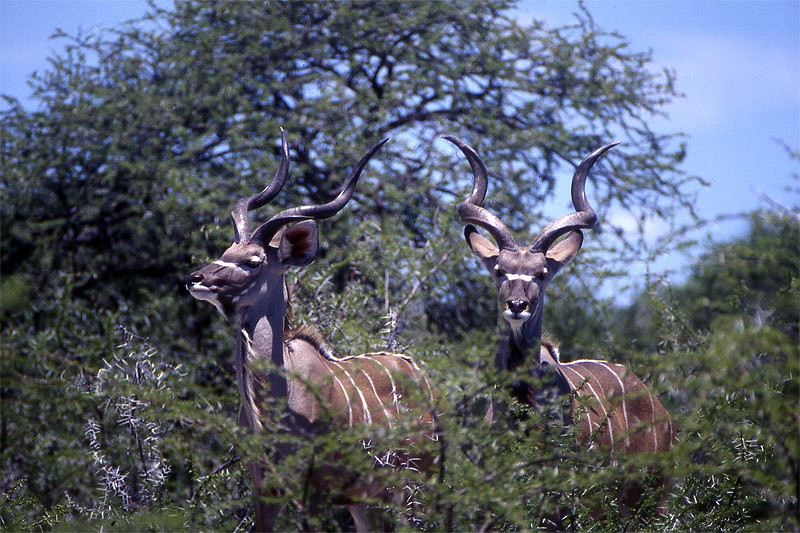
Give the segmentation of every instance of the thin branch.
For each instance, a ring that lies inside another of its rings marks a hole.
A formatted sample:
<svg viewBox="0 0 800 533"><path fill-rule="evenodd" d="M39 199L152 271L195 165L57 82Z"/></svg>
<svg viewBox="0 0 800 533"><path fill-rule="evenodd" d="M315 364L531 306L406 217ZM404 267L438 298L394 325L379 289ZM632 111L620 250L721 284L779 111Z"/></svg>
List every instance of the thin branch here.
<svg viewBox="0 0 800 533"><path fill-rule="evenodd" d="M398 307L398 314L402 312L423 284L423 282L431 278L438 270L449 258L449 252L445 252L438 262L428 273L424 278L418 278L415 283L410 292Z"/></svg>

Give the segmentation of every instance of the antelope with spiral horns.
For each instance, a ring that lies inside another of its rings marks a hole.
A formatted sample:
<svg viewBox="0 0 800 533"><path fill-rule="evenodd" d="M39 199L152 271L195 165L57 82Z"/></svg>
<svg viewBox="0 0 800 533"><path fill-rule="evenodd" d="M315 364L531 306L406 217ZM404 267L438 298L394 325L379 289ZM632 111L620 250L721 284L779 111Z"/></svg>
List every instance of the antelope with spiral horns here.
<svg viewBox="0 0 800 533"><path fill-rule="evenodd" d="M189 275L186 286L193 297L211 303L236 327L234 354L241 405L239 423L266 439L283 431L307 440L321 432L372 424L391 426L403 417L411 418L415 434L407 436L402 445L409 448L425 437L435 440L432 411L423 407L409 391L416 390L432 397L428 382L415 362L406 355L378 352L342 358L335 357L318 334L304 327L293 331L286 318L289 302L285 279L285 271L292 266L302 267L312 263L318 251L318 220L333 216L343 208L352 196L359 176L370 159L388 139L377 144L358 162L336 198L325 204L294 207L281 211L251 231L247 213L265 205L279 193L289 173L289 152L285 134L282 129L281 161L273 180L262 192L237 202L233 211L234 241L218 259ZM391 492L384 479L369 473L338 469L328 461L327 465L311 464L303 472L317 500L347 505L358 531L372 529L374 516L365 501ZM264 463L252 460L247 465L255 490L255 530L272 531L279 509L273 498L281 492L279 487L266 487ZM420 457L414 468L429 468L429 457ZM289 452L279 449L275 458L278 463ZM406 458L404 466L413 460Z"/></svg>
<svg viewBox="0 0 800 533"><path fill-rule="evenodd" d="M591 168L604 153L620 143L613 143L599 148L580 163L572 179L571 194L575 212L563 216L548 224L528 246L518 245L509 229L498 217L482 206L489 182L485 165L474 149L458 138L444 136L462 151L471 166L474 180L472 192L457 210L466 225L464 235L470 249L483 263L495 280L500 311L508 326L508 333L496 349L495 366L498 372L528 372L533 376L551 376L555 394L573 393L571 418L581 443L606 447L612 455L668 451L675 437L670 416L659 400L633 372L623 365L601 360L585 359L561 363L556 347L542 342L542 318L544 290L551 279L578 253L583 241L582 229L592 229L597 221L597 215L586 198L585 183ZM555 396L521 380L513 382L512 395L520 402L534 407L543 399ZM628 493L623 496L625 506L635 506L642 494ZM498 416L498 405L492 402L486 417L490 422ZM473 224L487 230L494 242L481 235Z"/></svg>

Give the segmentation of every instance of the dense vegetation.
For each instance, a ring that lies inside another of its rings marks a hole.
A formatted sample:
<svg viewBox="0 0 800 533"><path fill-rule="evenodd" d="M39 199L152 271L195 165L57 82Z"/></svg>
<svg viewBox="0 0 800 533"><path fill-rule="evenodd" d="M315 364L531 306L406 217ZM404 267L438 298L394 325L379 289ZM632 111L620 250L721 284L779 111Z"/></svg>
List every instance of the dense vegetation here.
<svg viewBox="0 0 800 533"><path fill-rule="evenodd" d="M622 275L629 259L652 253L645 241L607 223L603 215L615 207L674 223L677 216L692 216L690 186L698 180L679 169L685 148L680 134L654 132L648 124L675 95L670 72L652 72L649 54L632 51L625 38L597 29L588 11L580 9L571 27L522 26L507 17L511 2L408 3L182 2L111 32L63 37L66 50L30 81L39 105L32 111L7 97L2 115L0 246L2 265L2 450L0 522L5 529L242 529L250 525L250 489L240 458L261 446L235 425L238 398L229 356L231 330L210 306L195 303L182 287L185 274L223 249L233 235L228 216L235 200L261 189L276 167L280 125L287 130L293 162L286 190L260 217L287 205L327 200L365 148L387 135L393 139L369 165L349 206L322 227L323 252L314 265L290 273L296 321L316 327L341 354L386 348L414 354L440 392L447 445L444 470L397 513L414 515L422 527L437 529L534 528L557 508L568 513L566 527L589 530L630 528L629 519L611 511L598 521L592 511L615 507L614 480L644 470L626 461L604 468L603 452L586 453L532 412L504 432L482 425L498 325L492 284L468 253L454 209L472 183L466 162L438 134L455 134L477 147L492 173L487 204L522 236L542 227L542 203L588 152L615 138L625 142L596 165L588 192L602 219L573 266L550 287L544 327L561 342L565 360L594 353L631 366L661 398L676 420L680 443L662 465L674 478L668 513L656 518L643 511L648 529L797 530L798 520L800 237L796 215L774 212L752 213L749 235L708 248L679 287L653 281L624 309L597 296L604 280ZM315 522L289 493L284 527L349 528L348 515L333 510ZM303 462L280 465L287 475Z"/></svg>

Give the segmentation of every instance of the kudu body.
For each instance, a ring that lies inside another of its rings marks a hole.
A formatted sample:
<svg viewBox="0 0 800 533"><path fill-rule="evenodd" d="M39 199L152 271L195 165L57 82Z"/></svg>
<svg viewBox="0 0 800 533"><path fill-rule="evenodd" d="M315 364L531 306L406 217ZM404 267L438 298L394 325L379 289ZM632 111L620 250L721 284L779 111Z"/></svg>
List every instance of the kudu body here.
<svg viewBox="0 0 800 533"><path fill-rule="evenodd" d="M573 393L572 418L580 442L591 446L598 445L608 449L611 455L668 451L675 438L670 416L659 400L634 373L624 366L601 360L586 359L560 363L557 350L551 345L542 343L542 317L544 289L556 273L578 253L583 241L582 229L591 229L598 219L585 194L585 182L591 168L600 156L618 143L609 144L597 150L580 163L573 177L571 192L575 212L559 218L546 226L529 246L519 246L506 226L498 217L482 206L487 190L488 175L484 164L473 148L457 138L444 137L459 147L470 163L474 178L474 186L470 195L457 209L466 224L465 237L471 250L482 262L495 279L501 313L510 329L498 347L494 364L499 372L526 372L533 376L549 375L556 394ZM553 398L523 379L514 382L512 394L518 401L535 407L541 398ZM625 494L625 504L636 505L641 494ZM497 244L481 235L472 224L485 228ZM495 419L497 406L494 402L487 413L487 420Z"/></svg>
<svg viewBox="0 0 800 533"><path fill-rule="evenodd" d="M373 147L357 164L337 197L327 204L289 208L275 215L251 232L248 227L248 212L263 206L278 194L288 175L289 163L288 145L282 130L282 152L279 167L272 182L259 194L238 201L232 215L235 231L235 242L215 261L192 273L187 279L187 287L193 297L213 304L237 329L234 351L238 385L241 398L240 423L251 431L269 437L283 431L307 439L320 432L369 424L392 425L401 415L410 417L421 431L402 443L408 447L424 435L434 439L431 411L413 403L409 389L431 394L428 382L414 361L405 355L380 352L342 358L335 357L316 333L308 329L292 330L286 319L288 299L284 275L288 267L309 265L318 251L318 227L315 221L332 216L342 209L352 195L361 171L386 140ZM305 475L324 501L348 505L358 531L373 528L364 500L388 491L385 482L367 472L338 471L336 466L309 465ZM263 465L251 460L247 466L255 488L256 510L255 527L259 532L272 530L279 507L264 501L262 496L274 496L281 491L266 486ZM288 451L279 449L273 460L280 461ZM365 471L373 466L365 461Z"/></svg>

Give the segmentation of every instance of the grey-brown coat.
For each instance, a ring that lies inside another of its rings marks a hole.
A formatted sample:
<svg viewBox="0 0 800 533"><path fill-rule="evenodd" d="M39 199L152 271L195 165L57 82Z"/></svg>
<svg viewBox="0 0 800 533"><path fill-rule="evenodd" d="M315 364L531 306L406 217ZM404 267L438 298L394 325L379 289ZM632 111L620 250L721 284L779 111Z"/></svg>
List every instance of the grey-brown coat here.
<svg viewBox="0 0 800 533"><path fill-rule="evenodd" d="M582 229L592 229L598 218L585 196L585 182L591 168L604 153L619 143L609 144L595 151L580 163L573 176L571 192L575 211L548 224L529 246L519 246L508 228L498 217L482 206L487 191L488 175L484 164L474 149L459 139L446 135L447 140L458 146L471 165L474 181L473 191L457 210L465 223L465 238L471 250L483 263L495 280L500 311L510 330L499 344L495 358L495 366L500 371L528 370L539 375L548 370L556 373L565 391L573 393L573 419L580 441L588 446L602 445L612 454L663 452L672 448L675 436L670 416L659 400L633 372L623 365L597 360L587 359L561 363L556 348L542 341L542 314L545 288L549 282L579 251L583 242ZM516 382L512 392L520 402L535 404L541 392L524 382ZM484 229L493 237L494 242L481 235L472 223ZM497 415L494 403L486 416L491 420Z"/></svg>
<svg viewBox="0 0 800 533"><path fill-rule="evenodd" d="M273 180L261 193L238 201L232 214L236 239L220 258L192 273L187 279L187 287L194 298L212 303L237 329L234 357L241 400L240 423L255 433L274 436L281 431L309 438L322 431L376 424L390 426L405 415L416 428L398 444L400 461L387 466L424 469L430 464L430 454L418 457L411 450L420 439L436 439L431 408L432 393L425 376L409 356L381 352L341 358L334 356L318 334L306 329L292 331L286 320L288 300L284 274L289 267L310 265L318 252L318 228L315 220L332 216L342 209L351 197L360 173L372 156L387 140L373 147L357 164L336 199L326 204L289 208L278 213L250 232L247 213L264 205L277 195L286 179L289 167L288 145L282 131L282 155L278 170ZM375 475L368 460L363 472L341 471L335 460L326 460L323 465L309 465L309 483L314 486L317 499L348 505L358 530L374 529L364 501L388 492L385 477ZM280 508L275 504L267 504L262 496L274 496L279 489L265 486L264 465L259 461L250 461L248 466L255 489L256 503L255 530L271 531ZM279 458L288 450L278 450Z"/></svg>

